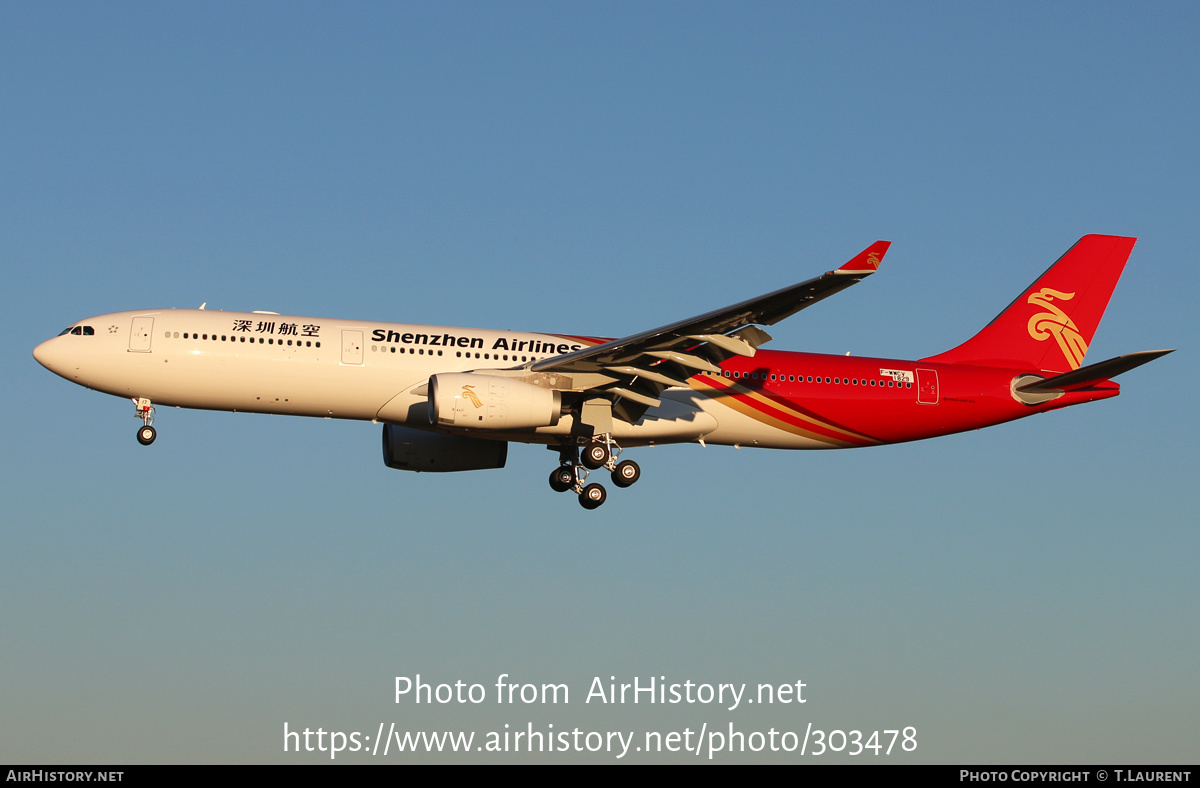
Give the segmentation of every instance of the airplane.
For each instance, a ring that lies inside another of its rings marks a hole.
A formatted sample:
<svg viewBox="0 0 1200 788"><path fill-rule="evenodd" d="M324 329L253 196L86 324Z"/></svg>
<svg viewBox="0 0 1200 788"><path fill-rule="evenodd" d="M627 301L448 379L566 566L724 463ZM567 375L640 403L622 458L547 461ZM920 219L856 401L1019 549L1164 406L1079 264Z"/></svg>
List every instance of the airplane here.
<svg viewBox="0 0 1200 788"><path fill-rule="evenodd" d="M35 348L33 355L45 368L79 385L134 401L141 445L155 442L155 405L381 422L383 457L388 468L421 472L451 472L504 467L509 442L541 444L559 453L549 483L556 492L574 491L585 510L603 505L608 492L588 475L604 469L619 489L637 483L642 473L636 461L620 458L625 448L682 442L782 449L854 448L911 441L975 429L1120 394L1114 377L1172 351L1142 351L1083 366L1085 353L1137 239L1088 234L974 337L946 352L913 361L760 350L771 337L764 329L876 272L891 242L877 241L840 267L815 278L711 312L619 339L291 316L268 312L167 309L110 313L78 321Z"/></svg>

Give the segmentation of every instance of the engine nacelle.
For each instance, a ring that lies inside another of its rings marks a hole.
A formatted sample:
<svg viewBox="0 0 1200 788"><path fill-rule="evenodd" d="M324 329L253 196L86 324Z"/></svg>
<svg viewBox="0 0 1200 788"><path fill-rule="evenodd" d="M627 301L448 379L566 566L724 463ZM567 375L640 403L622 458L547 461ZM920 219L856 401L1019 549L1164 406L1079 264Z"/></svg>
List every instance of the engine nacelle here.
<svg viewBox="0 0 1200 788"><path fill-rule="evenodd" d="M495 430L546 427L557 425L561 414L561 394L557 391L498 376L467 373L434 374L430 379L428 394L432 424L445 427Z"/></svg>
<svg viewBox="0 0 1200 788"><path fill-rule="evenodd" d="M505 467L508 444L504 441L448 435L386 424L382 436L384 462L389 468L421 472L451 472L498 468Z"/></svg>

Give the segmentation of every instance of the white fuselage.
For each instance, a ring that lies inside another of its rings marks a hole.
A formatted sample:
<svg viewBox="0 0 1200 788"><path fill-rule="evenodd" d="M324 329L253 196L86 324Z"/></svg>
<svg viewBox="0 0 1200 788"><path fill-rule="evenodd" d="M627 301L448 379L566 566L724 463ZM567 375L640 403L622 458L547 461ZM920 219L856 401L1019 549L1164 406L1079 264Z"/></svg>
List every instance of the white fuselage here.
<svg viewBox="0 0 1200 788"><path fill-rule="evenodd" d="M93 389L130 399L146 398L156 404L191 408L366 420L430 429L426 385L431 375L448 372L511 368L585 347L603 340L548 334L301 317L258 312L249 313L185 309L109 313L75 323L92 334L66 333L40 344L34 353L39 362L64 378ZM691 389L673 389L635 425L615 421L613 437L629 445L693 441L800 448L824 448L822 444L767 428ZM490 436L499 439L550 444L572 433L572 418L566 416L554 426Z"/></svg>

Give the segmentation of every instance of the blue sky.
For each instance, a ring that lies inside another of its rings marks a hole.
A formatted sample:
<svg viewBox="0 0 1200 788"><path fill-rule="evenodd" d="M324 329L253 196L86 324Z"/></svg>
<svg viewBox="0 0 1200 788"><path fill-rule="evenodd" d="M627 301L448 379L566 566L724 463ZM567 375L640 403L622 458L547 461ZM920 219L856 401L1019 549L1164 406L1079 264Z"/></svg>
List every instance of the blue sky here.
<svg viewBox="0 0 1200 788"><path fill-rule="evenodd" d="M935 762L1195 762L1198 701L1196 422L1188 396L1200 383L1193 363L1200 67L1194 4L927 4L121 4L0 6L0 257L9 307L0 314L5 360L0 597L0 762L300 762L319 757L282 752L283 726L375 731L380 722L410 729L494 730L509 724L639 731L734 724L744 730L917 728L917 752L869 759ZM882 237L894 243L878 276L774 328L774 348L911 358L937 353L970 336L1086 232L1140 237L1091 350L1095 359L1168 346L1180 352L1126 375L1122 397L987 430L916 444L850 452L791 453L680 446L638 451L644 479L592 514L546 488L551 453L514 445L506 470L436 476L391 472L380 463L376 425L160 409L154 447L137 446L130 404L67 384L32 361L32 346L81 317L130 308L195 307L622 336L820 274ZM670 681L807 683L810 702L789 708L607 707L582 702L592 678L666 676ZM564 681L573 693L565 708L394 704L393 677L418 674L440 682ZM537 761L613 760L603 755L534 755ZM744 753L724 759L753 762L796 756Z"/></svg>

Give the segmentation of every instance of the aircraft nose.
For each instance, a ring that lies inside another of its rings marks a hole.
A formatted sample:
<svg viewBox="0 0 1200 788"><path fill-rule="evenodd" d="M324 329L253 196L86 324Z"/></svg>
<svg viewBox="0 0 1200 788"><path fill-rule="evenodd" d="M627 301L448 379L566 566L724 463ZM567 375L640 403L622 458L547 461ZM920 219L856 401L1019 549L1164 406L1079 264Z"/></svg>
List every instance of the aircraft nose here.
<svg viewBox="0 0 1200 788"><path fill-rule="evenodd" d="M61 375L66 373L67 360L59 336L38 344L33 351L34 358L43 366L54 373Z"/></svg>
<svg viewBox="0 0 1200 788"><path fill-rule="evenodd" d="M39 363L48 368L48 349L49 341L46 341L35 347L33 351L33 356Z"/></svg>

